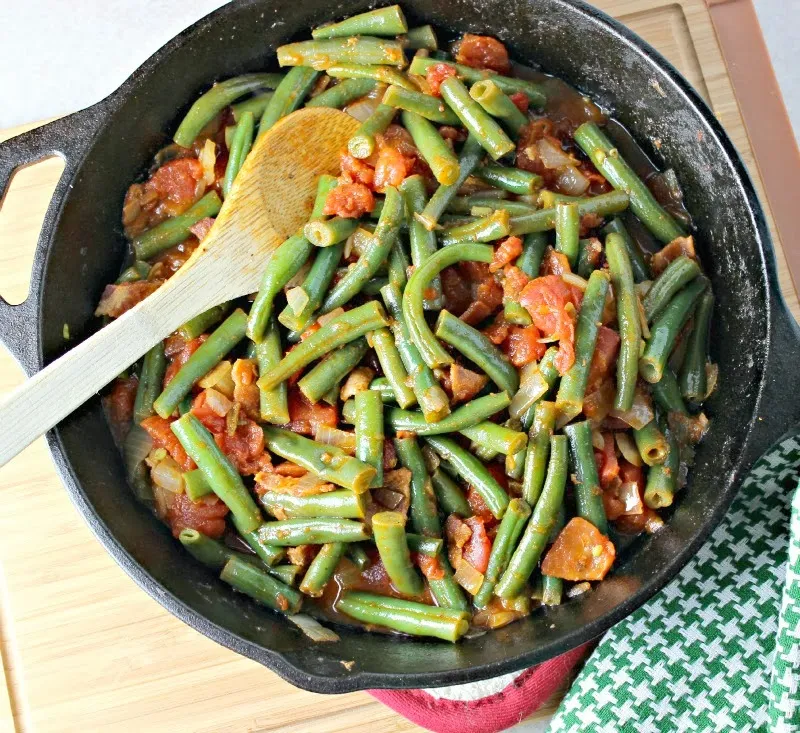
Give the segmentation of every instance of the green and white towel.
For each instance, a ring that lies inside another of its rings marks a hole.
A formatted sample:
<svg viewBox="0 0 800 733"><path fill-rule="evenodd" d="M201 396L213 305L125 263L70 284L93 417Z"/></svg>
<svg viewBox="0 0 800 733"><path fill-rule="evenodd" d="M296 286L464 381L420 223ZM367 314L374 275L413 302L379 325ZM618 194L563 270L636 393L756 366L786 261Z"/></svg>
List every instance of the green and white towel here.
<svg viewBox="0 0 800 733"><path fill-rule="evenodd" d="M728 514L696 556L662 592L606 634L584 666L551 723L550 732L594 732L701 731L800 731L800 493L797 488L800 465L800 438L786 438L760 459L745 481Z"/></svg>

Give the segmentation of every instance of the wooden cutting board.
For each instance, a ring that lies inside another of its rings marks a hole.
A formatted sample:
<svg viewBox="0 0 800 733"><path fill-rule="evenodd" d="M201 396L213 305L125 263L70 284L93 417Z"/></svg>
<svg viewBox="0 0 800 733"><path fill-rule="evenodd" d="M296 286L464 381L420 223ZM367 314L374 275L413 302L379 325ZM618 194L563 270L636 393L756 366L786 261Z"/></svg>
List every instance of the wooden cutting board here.
<svg viewBox="0 0 800 733"><path fill-rule="evenodd" d="M266 731L331 733L369 728L384 732L421 730L362 692L328 697L296 689L268 670L221 647L178 621L141 591L105 553L71 505L57 477L43 440L39 440L0 472L0 683L0 731L215 731ZM668 57L708 101L740 151L765 201L745 129L704 0L596 0L596 4L631 27ZM60 172L60 163L54 159L19 172L0 213L0 292L13 303L25 298L33 247L47 202ZM0 393L11 389L23 379L15 363L4 351L0 356ZM776 237L781 283L796 318L800 311ZM541 728L561 697L559 693L531 718L532 730ZM28 128L0 132L2 139Z"/></svg>

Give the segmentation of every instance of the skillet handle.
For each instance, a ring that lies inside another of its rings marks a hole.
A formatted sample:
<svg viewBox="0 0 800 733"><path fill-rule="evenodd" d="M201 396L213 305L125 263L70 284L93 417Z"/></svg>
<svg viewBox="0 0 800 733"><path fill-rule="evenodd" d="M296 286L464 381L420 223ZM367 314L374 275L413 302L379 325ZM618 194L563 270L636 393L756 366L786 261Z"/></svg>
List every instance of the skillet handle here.
<svg viewBox="0 0 800 733"><path fill-rule="evenodd" d="M33 129L0 143L0 206L15 171L54 155L61 157L66 165L55 190L44 219L37 245L29 293L34 294L39 292L44 270L45 252L48 247L66 195L102 121L105 101L83 110ZM0 296L0 341L16 359L28 375L35 373L38 363L37 311L38 304L34 295L30 295L22 304L12 305Z"/></svg>

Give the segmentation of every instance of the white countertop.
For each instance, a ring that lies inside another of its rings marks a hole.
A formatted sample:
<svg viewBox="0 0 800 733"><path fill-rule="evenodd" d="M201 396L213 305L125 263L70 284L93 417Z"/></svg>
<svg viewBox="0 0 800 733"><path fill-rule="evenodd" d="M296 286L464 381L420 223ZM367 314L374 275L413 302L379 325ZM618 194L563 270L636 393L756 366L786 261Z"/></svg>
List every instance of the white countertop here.
<svg viewBox="0 0 800 733"><path fill-rule="evenodd" d="M4 93L4 104L0 105L0 129L77 110L96 102L117 88L132 71L163 44L191 23L224 4L225 0L194 0L190 3L159 0L8 0L4 4L0 29L0 88ZM800 0L754 0L770 53L796 135L800 140L800 76L797 72L796 49L800 47L800 26L797 22Z"/></svg>

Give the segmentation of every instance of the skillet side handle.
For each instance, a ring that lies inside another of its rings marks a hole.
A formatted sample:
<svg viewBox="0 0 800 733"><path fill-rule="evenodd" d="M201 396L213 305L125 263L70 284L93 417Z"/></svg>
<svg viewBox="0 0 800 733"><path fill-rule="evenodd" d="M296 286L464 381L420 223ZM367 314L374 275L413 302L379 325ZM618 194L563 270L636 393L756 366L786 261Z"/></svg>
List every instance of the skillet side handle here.
<svg viewBox="0 0 800 733"><path fill-rule="evenodd" d="M28 376L36 372L38 361L37 312L38 306L37 297L43 277L46 254L66 195L70 189L75 175L103 119L104 101L89 108L38 127L0 143L0 206L15 171L56 154L64 160L65 166L46 213L39 236L34 261L28 298L20 305L12 305L0 296L0 341L16 359Z"/></svg>
<svg viewBox="0 0 800 733"><path fill-rule="evenodd" d="M772 446L788 434L800 432L800 328L780 295L772 293L772 308L773 318L769 356L765 370L764 388L757 415L757 422L746 450L745 466L751 466Z"/></svg>

